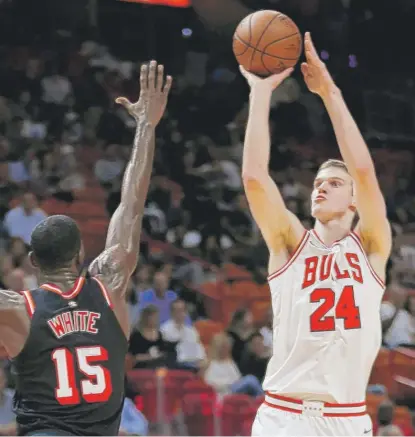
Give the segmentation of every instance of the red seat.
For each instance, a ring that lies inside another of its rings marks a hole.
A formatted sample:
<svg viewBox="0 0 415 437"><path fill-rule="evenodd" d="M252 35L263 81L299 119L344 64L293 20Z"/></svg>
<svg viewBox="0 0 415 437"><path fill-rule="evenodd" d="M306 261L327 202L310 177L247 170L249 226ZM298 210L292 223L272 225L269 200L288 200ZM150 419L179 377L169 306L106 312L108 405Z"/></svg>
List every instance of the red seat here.
<svg viewBox="0 0 415 437"><path fill-rule="evenodd" d="M140 392L142 387L144 386L146 382L151 381L155 381L156 377L156 372L155 370L147 369L135 369L128 372L127 375L128 380L129 380L136 390Z"/></svg>
<svg viewBox="0 0 415 437"><path fill-rule="evenodd" d="M195 374L190 371L182 370L168 370L165 379L171 381L177 386L178 398L179 402L182 399L185 393L184 388L185 383L196 380L197 378Z"/></svg>
<svg viewBox="0 0 415 437"><path fill-rule="evenodd" d="M137 396L136 403L137 408L141 407L141 410L150 423L155 423L160 424L165 423L169 423L174 415L177 411L177 394L176 385L171 381L161 380L146 381L140 390L141 396ZM158 383L161 383L161 390L159 390Z"/></svg>
<svg viewBox="0 0 415 437"><path fill-rule="evenodd" d="M415 351L407 348L397 348L391 352L391 363L392 371L393 375L397 375L402 376L408 378L415 379Z"/></svg>
<svg viewBox="0 0 415 437"><path fill-rule="evenodd" d="M388 391L392 389L394 384L390 366L391 362L390 352L388 349L382 348L379 353L375 361L371 374L369 384L381 384L385 386L388 390Z"/></svg>
<svg viewBox="0 0 415 437"><path fill-rule="evenodd" d="M252 398L247 395L241 394L236 394L224 397L221 412L221 434L225 436L231 436L240 435L242 431L242 425L244 421L251 416L255 417L255 409L252 405Z"/></svg>
<svg viewBox="0 0 415 437"><path fill-rule="evenodd" d="M199 320L194 323L194 327L195 327L199 334L201 343L207 348L210 344L212 339L215 335L224 330L224 324L210 320Z"/></svg>
<svg viewBox="0 0 415 437"><path fill-rule="evenodd" d="M41 208L46 214L51 215L66 215L68 211L68 204L65 202L59 201L53 198L51 198L46 200L41 204Z"/></svg>
<svg viewBox="0 0 415 437"><path fill-rule="evenodd" d="M400 376L394 376L395 386L395 399L404 402L409 399L415 399L415 380Z"/></svg>
<svg viewBox="0 0 415 437"><path fill-rule="evenodd" d="M208 398L212 398L216 400L216 393L212 387L203 381L199 379L195 379L186 382L183 387L186 394L195 394L202 395L202 397L206 399Z"/></svg>
<svg viewBox="0 0 415 437"><path fill-rule="evenodd" d="M98 202L80 201L76 201L70 205L68 211L68 215L75 218L79 217L98 218L107 218L107 212L105 206L102 202L96 203Z"/></svg>
<svg viewBox="0 0 415 437"><path fill-rule="evenodd" d="M214 416L215 410L215 405L212 399L202 397L198 394L186 394L183 398L183 412L185 424L187 428L187 434L190 436L208 436L219 435L215 429L215 420Z"/></svg>

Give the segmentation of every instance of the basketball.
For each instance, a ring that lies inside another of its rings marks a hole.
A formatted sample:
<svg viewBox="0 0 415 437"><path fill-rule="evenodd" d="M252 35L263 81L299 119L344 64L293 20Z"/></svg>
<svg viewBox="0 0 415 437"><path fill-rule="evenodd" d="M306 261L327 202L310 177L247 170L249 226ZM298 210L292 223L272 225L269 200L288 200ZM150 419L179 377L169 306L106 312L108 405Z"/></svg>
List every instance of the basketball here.
<svg viewBox="0 0 415 437"><path fill-rule="evenodd" d="M233 39L233 51L239 64L243 66L246 70L260 76L267 76L281 72L297 63L302 50L302 38L299 30L295 23L287 16L277 11L263 10L251 14L244 18L237 27Z"/></svg>

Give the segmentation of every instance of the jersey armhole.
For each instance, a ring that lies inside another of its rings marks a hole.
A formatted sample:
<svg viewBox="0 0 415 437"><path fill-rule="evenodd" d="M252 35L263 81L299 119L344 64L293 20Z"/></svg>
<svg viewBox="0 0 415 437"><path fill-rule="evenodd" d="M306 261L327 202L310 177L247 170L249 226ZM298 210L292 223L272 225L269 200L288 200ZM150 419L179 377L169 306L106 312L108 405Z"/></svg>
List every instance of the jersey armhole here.
<svg viewBox="0 0 415 437"><path fill-rule="evenodd" d="M350 234L353 239L356 243L362 253L365 260L369 269L369 270L374 278L379 284L382 288L384 291L386 287L385 283L375 271L372 266L368 257L364 249L360 235L358 234L353 230L352 230Z"/></svg>
<svg viewBox="0 0 415 437"><path fill-rule="evenodd" d="M96 281L98 284L101 291L108 306L112 309L114 309L114 308L110 295L102 281L96 277L91 278Z"/></svg>
<svg viewBox="0 0 415 437"><path fill-rule="evenodd" d="M268 282L272 281L274 279L279 276L289 268L299 255L307 242L310 234L309 231L305 230L297 246L285 264L275 271L273 273L269 274L267 278Z"/></svg>
<svg viewBox="0 0 415 437"><path fill-rule="evenodd" d="M24 290L26 291L22 291L21 294L24 298L27 312L30 318L32 318L36 308L36 305L34 300L29 290Z"/></svg>

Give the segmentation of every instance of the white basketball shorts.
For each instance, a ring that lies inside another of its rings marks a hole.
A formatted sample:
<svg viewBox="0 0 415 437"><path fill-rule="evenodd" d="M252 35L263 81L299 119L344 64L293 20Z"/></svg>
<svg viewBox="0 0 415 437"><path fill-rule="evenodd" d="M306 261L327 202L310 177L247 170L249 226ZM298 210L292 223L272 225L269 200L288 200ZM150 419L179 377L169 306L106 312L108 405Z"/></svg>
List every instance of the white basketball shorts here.
<svg viewBox="0 0 415 437"><path fill-rule="evenodd" d="M252 437L271 436L361 436L368 437L373 435L371 418L365 411L365 403L355 404L345 404L339 405L320 402L302 401L292 399L267 393L265 401L258 410L252 429Z"/></svg>

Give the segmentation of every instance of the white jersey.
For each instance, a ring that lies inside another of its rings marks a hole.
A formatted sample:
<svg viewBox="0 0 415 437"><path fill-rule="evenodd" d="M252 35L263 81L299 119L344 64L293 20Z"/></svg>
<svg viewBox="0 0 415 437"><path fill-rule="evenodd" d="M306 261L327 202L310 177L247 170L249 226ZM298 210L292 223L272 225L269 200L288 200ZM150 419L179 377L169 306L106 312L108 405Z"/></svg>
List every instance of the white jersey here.
<svg viewBox="0 0 415 437"><path fill-rule="evenodd" d="M290 260L281 269L269 276L273 313L273 355L269 362L264 382L264 389L269 392L294 397L300 395L306 399L317 399L344 404L361 402L365 400L365 394L372 366L380 348L381 337L380 307L385 285L372 269L357 235L352 232L328 248L314 231L307 231Z"/></svg>

